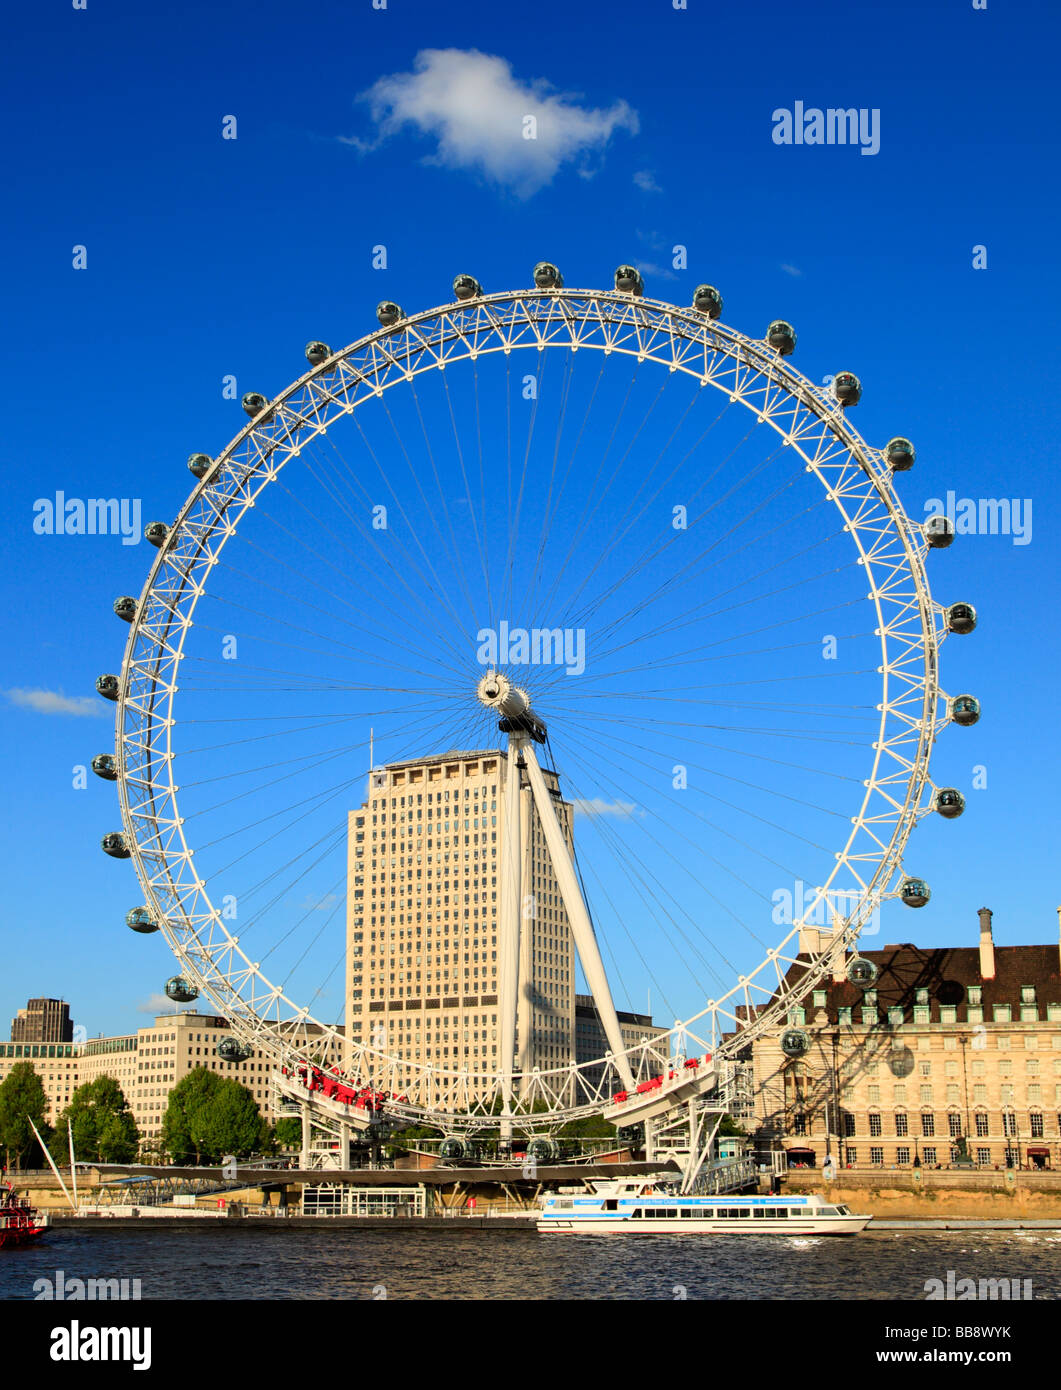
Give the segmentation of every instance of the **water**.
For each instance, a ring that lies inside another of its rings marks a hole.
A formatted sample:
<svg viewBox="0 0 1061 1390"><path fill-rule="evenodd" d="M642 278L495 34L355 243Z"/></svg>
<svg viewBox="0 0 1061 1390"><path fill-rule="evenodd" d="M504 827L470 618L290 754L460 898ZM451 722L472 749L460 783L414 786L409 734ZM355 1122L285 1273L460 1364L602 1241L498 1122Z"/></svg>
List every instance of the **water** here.
<svg viewBox="0 0 1061 1390"><path fill-rule="evenodd" d="M542 1238L534 1230L416 1228L290 1230L264 1223L252 1227L220 1225L207 1231L54 1231L42 1245L0 1255L0 1300L34 1299L33 1281L63 1270L66 1278L139 1278L144 1300L304 1299L557 1300L790 1299L916 1300L925 1298L925 1281L955 1271L956 1278L1031 1278L1036 1299L1055 1299L1061 1292L1061 1231L870 1233L851 1238L721 1237Z"/></svg>

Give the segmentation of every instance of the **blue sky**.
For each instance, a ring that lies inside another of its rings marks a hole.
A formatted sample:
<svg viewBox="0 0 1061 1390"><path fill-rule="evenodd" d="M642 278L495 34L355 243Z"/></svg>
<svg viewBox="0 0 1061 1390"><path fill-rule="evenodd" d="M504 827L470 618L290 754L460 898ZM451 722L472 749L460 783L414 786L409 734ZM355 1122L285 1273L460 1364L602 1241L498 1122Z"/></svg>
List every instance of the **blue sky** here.
<svg viewBox="0 0 1061 1390"><path fill-rule="evenodd" d="M1053 133L1059 15L1048 5L933 3L854 13L849 5L768 5L721 14L702 6L596 4L524 14L493 4L319 4L297 16L287 5L183 6L180 14L90 1L88 9L22 15L14 27L4 285L8 345L3 708L7 750L5 952L0 1018L36 994L63 995L90 1033L133 1028L173 967L164 942L132 937L121 918L139 896L130 869L101 855L98 837L118 824L110 787L73 788L74 768L110 746L109 709L92 692L97 673L116 668L125 631L109 610L115 594L138 593L152 552L114 537L35 536L33 501L54 495L142 498L143 520L172 518L188 492L187 453L217 453L244 424L238 403L222 398L222 377L270 395L301 372L308 338L344 345L371 330L382 297L416 310L449 300L452 275L469 270L491 290L526 284L538 258L557 261L569 285L608 286L618 262L642 265L648 294L685 303L700 280L722 289L726 322L756 336L778 315L798 328L797 366L815 381L844 368L858 372L866 389L855 424L874 443L900 432L916 441L919 462L899 485L910 514L920 520L930 497L1031 499L1031 543L1003 535L967 536L931 561L935 595L977 604L979 631L945 646L944 686L980 696L985 716L975 730L948 730L939 758L970 804L959 824L922 826L907 860L934 885L933 904L915 917L887 907L882 938L934 945L972 942L979 905L995 908L996 939L1004 944L1056 939L1057 739L1051 711L1059 641L1050 603L1057 591L1057 172ZM774 144L771 114L795 105L879 109L880 151ZM522 104L554 122L540 150L494 135ZM83 712L16 690L90 701ZM670 268L676 244L688 247L688 270ZM372 269L372 247L387 246L388 269ZM238 139L221 139L224 116L236 115ZM975 765L987 769L986 790L970 789ZM72 269L73 247L87 247L87 269ZM987 269L972 269L975 246L986 247Z"/></svg>

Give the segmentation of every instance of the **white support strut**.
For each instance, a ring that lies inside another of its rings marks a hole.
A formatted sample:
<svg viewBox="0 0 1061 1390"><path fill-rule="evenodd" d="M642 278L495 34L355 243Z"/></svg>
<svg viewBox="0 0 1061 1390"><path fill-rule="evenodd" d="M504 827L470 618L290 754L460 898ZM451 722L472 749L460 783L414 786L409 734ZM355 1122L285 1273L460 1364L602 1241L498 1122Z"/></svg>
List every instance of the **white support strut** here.
<svg viewBox="0 0 1061 1390"><path fill-rule="evenodd" d="M633 1074L624 1050L620 1028L592 924L584 902L563 832L532 745L528 743L524 751L525 759L535 803L584 973L596 1006L614 1062L625 1087L631 1091L634 1086Z"/></svg>

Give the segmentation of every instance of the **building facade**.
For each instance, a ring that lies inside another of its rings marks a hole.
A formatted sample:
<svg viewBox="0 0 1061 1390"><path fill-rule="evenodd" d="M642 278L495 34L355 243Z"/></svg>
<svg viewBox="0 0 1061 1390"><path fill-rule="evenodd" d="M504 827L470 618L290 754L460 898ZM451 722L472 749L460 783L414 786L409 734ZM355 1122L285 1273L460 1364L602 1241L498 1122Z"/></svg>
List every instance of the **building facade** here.
<svg viewBox="0 0 1061 1390"><path fill-rule="evenodd" d="M0 1043L0 1082L17 1062L29 1062L41 1078L48 1101L47 1120L53 1126L78 1087L105 1075L119 1082L147 1150L156 1146L172 1088L193 1070L203 1067L240 1082L251 1092L266 1119L275 1119L271 1081L274 1063L269 1054L258 1049L243 1063L228 1062L217 1055L217 1043L232 1032L225 1018L189 1011L157 1016L153 1023L131 1035L92 1039L82 1043Z"/></svg>
<svg viewBox="0 0 1061 1390"><path fill-rule="evenodd" d="M1061 953L1056 945L995 947L990 909L980 909L980 941L977 948L933 949L906 944L859 953L877 966L877 979L862 991L841 975L814 992L806 1006L789 1011L788 1026L805 1034L810 1047L803 1057L787 1057L781 1047L781 1027L754 1044L755 1137L762 1148L786 1148L790 1165L819 1166L828 1154L838 1166L879 1169L946 1166L967 1157L979 1167L1061 1168ZM816 950L818 943L805 940L800 945Z"/></svg>
<svg viewBox="0 0 1061 1390"><path fill-rule="evenodd" d="M576 994L575 999L575 1034L576 1060L584 1069L583 1073L588 1087L595 1088L603 1080L604 1066L583 1066L604 1058L609 1049L605 1033L592 995ZM617 1010L617 1017L624 1048L639 1046L667 1033L667 1029L653 1025L651 1016ZM647 1048L648 1054L655 1064L656 1072L664 1066L668 1058L667 1044L663 1044L660 1048Z"/></svg>
<svg viewBox="0 0 1061 1390"><path fill-rule="evenodd" d="M73 1024L70 1018L68 1004L60 1000L48 998L37 998L28 1000L26 1008L19 1010L11 1028L11 1041L21 1043L69 1043L73 1041Z"/></svg>
<svg viewBox="0 0 1061 1390"><path fill-rule="evenodd" d="M489 1094L499 1069L498 972L499 864L506 829L504 815L507 758L498 750L478 750L390 764L371 773L368 800L349 815L347 922L347 1034L353 1041L372 1044L407 1062L430 1062L444 1071L468 1071L473 1095ZM520 773L522 919L517 1052L520 1066L550 1069L568 1065L574 1056L574 949L569 925L525 772ZM573 808L561 798L556 774L542 769L569 848L573 846ZM422 1097L432 1104L444 1103L442 1086ZM411 1069L408 1090L416 1083Z"/></svg>

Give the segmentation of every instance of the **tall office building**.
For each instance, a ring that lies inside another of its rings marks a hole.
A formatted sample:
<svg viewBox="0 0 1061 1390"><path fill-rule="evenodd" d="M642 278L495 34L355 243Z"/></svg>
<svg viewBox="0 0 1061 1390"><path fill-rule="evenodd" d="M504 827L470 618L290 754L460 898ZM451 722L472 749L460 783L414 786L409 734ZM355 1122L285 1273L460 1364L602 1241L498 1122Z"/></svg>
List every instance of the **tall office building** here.
<svg viewBox="0 0 1061 1390"><path fill-rule="evenodd" d="M29 999L26 1008L18 1010L16 1018L12 1021L11 1042L66 1043L73 1041L73 1024L69 1015L69 1006L65 1001L49 998Z"/></svg>
<svg viewBox="0 0 1061 1390"><path fill-rule="evenodd" d="M370 773L368 800L349 815L347 931L347 1035L354 1041L372 1044L405 1061L430 1062L448 1072L469 1072L469 1095L489 1094L502 1064L498 1007L500 868L505 832L504 813L507 760L500 750L478 750L394 763ZM573 1058L575 963L571 932L525 772L521 774L520 811L522 825L520 989L517 1030L517 1064L521 1069L565 1067ZM543 770L568 846L573 847L573 807L561 798L556 774ZM430 1104L445 1104L443 1089L436 1084L420 1097ZM411 1070L407 1090L416 1084Z"/></svg>

